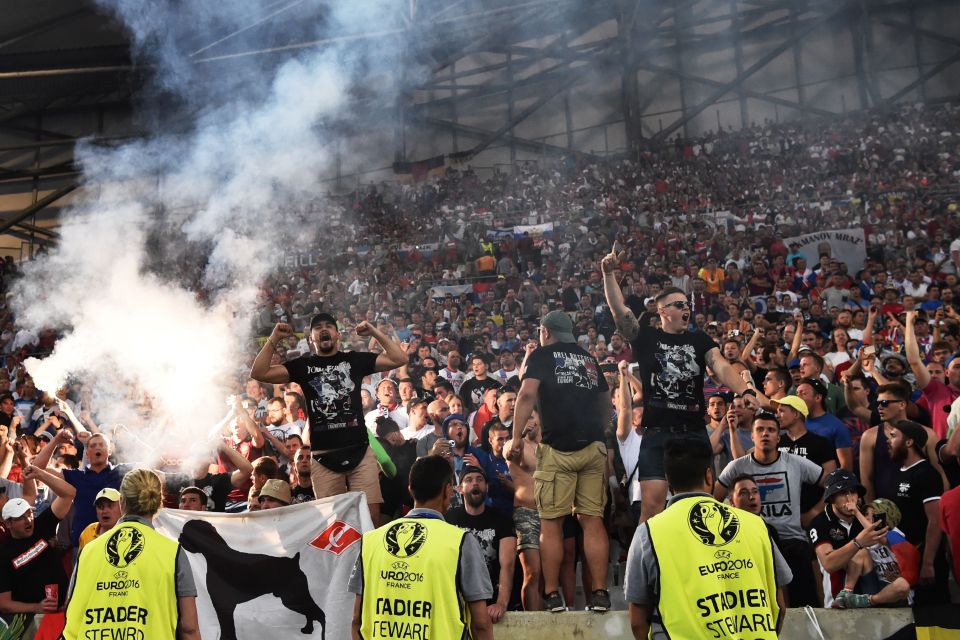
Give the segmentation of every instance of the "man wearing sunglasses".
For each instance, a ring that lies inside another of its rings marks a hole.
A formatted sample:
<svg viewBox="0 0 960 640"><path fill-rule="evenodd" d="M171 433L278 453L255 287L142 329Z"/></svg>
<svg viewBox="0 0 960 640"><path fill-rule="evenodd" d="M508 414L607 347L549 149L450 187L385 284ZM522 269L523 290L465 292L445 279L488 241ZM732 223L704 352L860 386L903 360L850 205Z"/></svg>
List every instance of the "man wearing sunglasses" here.
<svg viewBox="0 0 960 640"><path fill-rule="evenodd" d="M908 390L903 382L894 382L879 386L877 393L878 398L876 407L877 419L871 427L863 433L860 442L860 478L866 490L866 499L868 503L878 497L890 497L896 493L896 478L899 472L899 464L895 462L891 456L886 432L900 421L907 420ZM934 431L928 427L924 427L928 436L924 449L928 459L938 472L943 475L935 449L936 439Z"/></svg>
<svg viewBox="0 0 960 640"><path fill-rule="evenodd" d="M685 293L676 287L667 287L654 296L654 301L662 328L641 327L636 317L624 302L623 294L613 274L626 259L626 251L620 251L615 241L612 251L601 260L606 299L619 331L632 345L638 366L638 377L643 383L644 423L645 435L640 449L638 471L642 489L640 523L664 510L667 492L663 463L664 450L668 442L678 439L699 440L709 443L705 422L704 376L709 366L713 379L740 394L747 393L766 404L766 400L722 355L716 341L705 333L688 331L692 311Z"/></svg>

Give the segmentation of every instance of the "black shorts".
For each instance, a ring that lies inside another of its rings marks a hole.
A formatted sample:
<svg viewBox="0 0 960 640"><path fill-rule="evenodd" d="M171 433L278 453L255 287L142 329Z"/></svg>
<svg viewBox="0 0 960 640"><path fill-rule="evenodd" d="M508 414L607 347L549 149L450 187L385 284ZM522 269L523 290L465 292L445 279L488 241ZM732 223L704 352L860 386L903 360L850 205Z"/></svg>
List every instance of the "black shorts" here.
<svg viewBox="0 0 960 640"><path fill-rule="evenodd" d="M640 446L637 476L640 481L651 480L665 480L664 461L664 452L668 443L677 440L701 440L709 445L709 437L705 428L693 428L689 431L674 431L652 428L644 432Z"/></svg>

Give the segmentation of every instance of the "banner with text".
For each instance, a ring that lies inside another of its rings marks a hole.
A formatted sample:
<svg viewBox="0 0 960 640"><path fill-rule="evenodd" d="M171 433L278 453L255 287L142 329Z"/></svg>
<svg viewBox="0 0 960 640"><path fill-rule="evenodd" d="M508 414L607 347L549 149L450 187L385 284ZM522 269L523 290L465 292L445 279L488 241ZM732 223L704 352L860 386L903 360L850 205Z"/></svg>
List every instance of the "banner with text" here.
<svg viewBox="0 0 960 640"><path fill-rule="evenodd" d="M818 264L820 254L826 252L839 261L846 263L849 273L854 273L865 265L866 257L866 244L863 228L846 229L817 232L783 239L788 248L795 243L800 245L799 251L807 260L808 266L812 268Z"/></svg>
<svg viewBox="0 0 960 640"><path fill-rule="evenodd" d="M179 541L190 562L198 591L197 604L202 638L234 638L238 640L350 638L355 596L347 591L348 580L359 552L361 533L373 529L364 494L353 492L334 497L276 509L240 514L227 514L162 509L154 521L157 531Z"/></svg>

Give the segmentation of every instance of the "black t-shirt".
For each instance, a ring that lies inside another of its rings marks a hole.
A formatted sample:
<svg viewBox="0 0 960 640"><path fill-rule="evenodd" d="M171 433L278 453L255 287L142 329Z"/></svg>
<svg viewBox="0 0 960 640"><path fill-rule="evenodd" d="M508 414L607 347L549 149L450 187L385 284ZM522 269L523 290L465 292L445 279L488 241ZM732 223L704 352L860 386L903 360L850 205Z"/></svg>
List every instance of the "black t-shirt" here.
<svg viewBox="0 0 960 640"><path fill-rule="evenodd" d="M557 343L534 350L528 360L525 378L539 380L539 402L542 426L542 442L561 451L578 451L593 442L604 442L604 430L610 415L602 415L598 394L607 395L609 389L596 359L574 343Z"/></svg>
<svg viewBox="0 0 960 640"><path fill-rule="evenodd" d="M896 492L892 499L901 510L901 521L899 527L910 542L919 548L925 540L927 521L924 507L927 502L938 500L944 491L942 478L932 465L926 460L920 460L906 468L901 468L896 476L894 484Z"/></svg>
<svg viewBox="0 0 960 640"><path fill-rule="evenodd" d="M0 592L11 592L11 600L30 603L40 603L45 597L44 585L58 583L59 595L59 603L62 607L67 591L68 579L60 556L49 541L56 536L56 529L59 521L50 508L37 516L34 522L34 532L30 537L21 539L8 538L0 547Z"/></svg>
<svg viewBox="0 0 960 640"><path fill-rule="evenodd" d="M644 404L643 425L647 428L682 426L690 428L705 428L705 411L703 385L706 368L705 357L710 350L717 347L717 343L704 332L685 332L681 334L669 334L659 329L640 326L639 333L632 343L634 356L638 363L638 376L643 386Z"/></svg>
<svg viewBox="0 0 960 640"><path fill-rule="evenodd" d="M502 539L516 536L512 520L494 508L486 507L481 515L469 515L463 507L456 507L449 510L445 515L447 522L467 531L478 541L486 563L494 593L491 602L495 601L498 596L500 566L499 561L499 546Z"/></svg>
<svg viewBox="0 0 960 640"><path fill-rule="evenodd" d="M459 394L465 406L465 409L468 413L476 410L483 402L483 397L487 390L493 388L499 389L502 385L497 381L488 375L485 379L481 380L474 378L464 381L460 388Z"/></svg>
<svg viewBox="0 0 960 640"><path fill-rule="evenodd" d="M944 460L942 450L947 445L948 439L941 439L937 444L935 449L940 463L947 477L950 488L960 486L960 464L956 459Z"/></svg>
<svg viewBox="0 0 960 640"><path fill-rule="evenodd" d="M302 487L298 484L294 484L291 489L292 504L299 504L311 501L315 499L315 496L312 487Z"/></svg>
<svg viewBox="0 0 960 640"><path fill-rule="evenodd" d="M190 484L199 488L207 495L207 511L224 512L228 496L234 489L231 479L231 473L218 473L216 474L207 474L204 478L192 480Z"/></svg>
<svg viewBox="0 0 960 640"><path fill-rule="evenodd" d="M375 372L376 354L363 352L339 352L333 356L323 357L313 354L301 356L285 363L291 381L298 383L304 392L307 413L309 417L311 446L314 451L337 449L364 444L369 439L364 425L361 396L361 386L363 378Z"/></svg>
<svg viewBox="0 0 960 640"><path fill-rule="evenodd" d="M854 519L848 528L833 514L831 505L827 505L824 511L815 517L811 523L810 534L811 541L815 549L821 544L828 543L835 549L841 548L847 544L864 530L858 519Z"/></svg>
<svg viewBox="0 0 960 640"><path fill-rule="evenodd" d="M827 439L812 432L808 431L802 436L796 440L791 440L786 431L782 431L780 437L778 448L780 452L788 452L805 458L821 466L830 461L835 459L835 450ZM818 503L823 493L821 488L815 485L803 484L801 488L801 509L804 513Z"/></svg>

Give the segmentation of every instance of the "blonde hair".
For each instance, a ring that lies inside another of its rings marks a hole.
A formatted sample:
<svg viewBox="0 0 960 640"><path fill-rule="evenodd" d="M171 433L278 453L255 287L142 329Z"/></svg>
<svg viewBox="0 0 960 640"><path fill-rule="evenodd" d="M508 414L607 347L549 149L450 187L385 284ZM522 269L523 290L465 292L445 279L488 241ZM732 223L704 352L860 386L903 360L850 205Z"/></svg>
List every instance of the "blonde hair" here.
<svg viewBox="0 0 960 640"><path fill-rule="evenodd" d="M123 498L124 513L129 515L152 516L159 510L162 502L162 484L160 478L154 471L146 469L136 469L126 474L122 481L120 491Z"/></svg>

